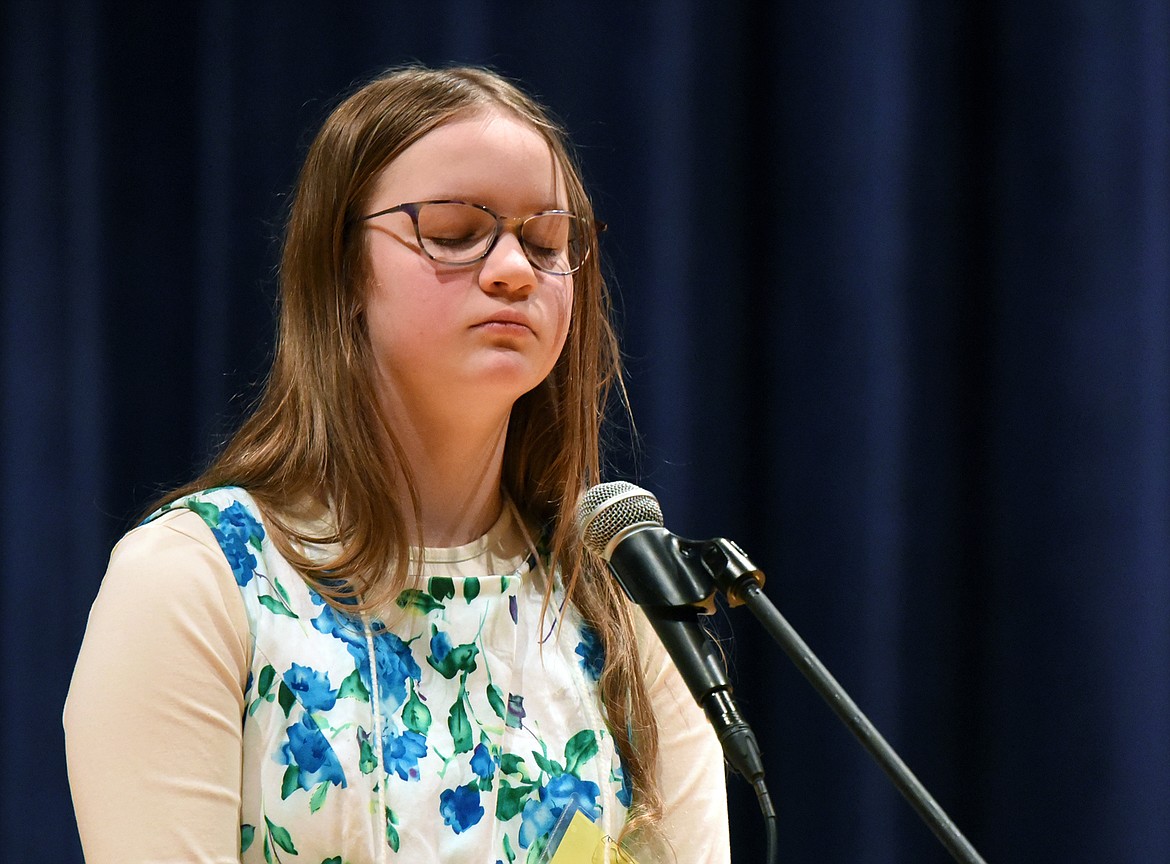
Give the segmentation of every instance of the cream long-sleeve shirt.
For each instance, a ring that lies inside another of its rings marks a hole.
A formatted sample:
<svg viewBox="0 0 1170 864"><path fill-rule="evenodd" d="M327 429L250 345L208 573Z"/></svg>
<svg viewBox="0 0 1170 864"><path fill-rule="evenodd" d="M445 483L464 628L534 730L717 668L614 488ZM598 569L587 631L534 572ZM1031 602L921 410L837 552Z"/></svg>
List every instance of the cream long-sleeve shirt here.
<svg viewBox="0 0 1170 864"><path fill-rule="evenodd" d="M620 767L601 721L590 674L599 659L569 608L555 634L539 619L539 595L521 531L507 511L485 537L460 548L426 550L421 589L407 596L394 631L347 635L282 560L255 533L239 558L225 557L224 535L239 527L225 498L211 498L201 509L175 509L131 532L118 545L92 610L64 715L69 776L87 864L291 860L341 864L524 861L569 799L616 836L624 815ZM723 762L717 740L641 612L635 614L645 679L660 730L659 780L665 799L664 834L681 864L727 864L729 849ZM274 656L303 637L335 653ZM375 656L372 675L351 658ZM338 859L311 857L318 844ZM646 849L644 864L669 858ZM268 722L275 733L244 732Z"/></svg>

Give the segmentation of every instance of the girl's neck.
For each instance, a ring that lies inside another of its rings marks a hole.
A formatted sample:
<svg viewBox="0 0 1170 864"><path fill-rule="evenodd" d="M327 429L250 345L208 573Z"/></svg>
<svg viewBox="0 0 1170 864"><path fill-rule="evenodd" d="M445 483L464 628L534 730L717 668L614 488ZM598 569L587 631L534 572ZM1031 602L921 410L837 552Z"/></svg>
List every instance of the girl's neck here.
<svg viewBox="0 0 1170 864"><path fill-rule="evenodd" d="M501 485L503 456L509 419L506 415L492 419L464 417L448 423L422 422L414 415L391 422L419 497L421 524L414 526L407 495L403 500L412 534L419 528L425 547L446 547L463 545L485 534L500 516L503 504Z"/></svg>

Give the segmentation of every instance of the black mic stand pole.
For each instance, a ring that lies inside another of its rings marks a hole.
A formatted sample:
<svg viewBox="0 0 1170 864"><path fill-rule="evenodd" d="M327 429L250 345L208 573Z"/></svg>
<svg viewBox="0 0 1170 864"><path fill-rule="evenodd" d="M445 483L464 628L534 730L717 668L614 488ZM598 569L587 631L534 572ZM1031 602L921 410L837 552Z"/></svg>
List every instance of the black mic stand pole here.
<svg viewBox="0 0 1170 864"><path fill-rule="evenodd" d="M962 864L987 864L984 860L888 743L762 591L760 581L763 575L732 541L720 538L701 543L703 564L732 605L746 605L774 639L871 755L955 859Z"/></svg>

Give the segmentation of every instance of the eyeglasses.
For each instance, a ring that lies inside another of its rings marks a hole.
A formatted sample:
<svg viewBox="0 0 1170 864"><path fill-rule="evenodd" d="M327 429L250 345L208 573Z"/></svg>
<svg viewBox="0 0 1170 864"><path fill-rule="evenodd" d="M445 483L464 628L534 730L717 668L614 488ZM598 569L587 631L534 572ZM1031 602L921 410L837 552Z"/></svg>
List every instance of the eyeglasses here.
<svg viewBox="0 0 1170 864"><path fill-rule="evenodd" d="M420 248L431 259L444 264L465 265L482 260L490 253L504 229L516 235L529 262L538 270L553 275L568 275L578 271L588 254L588 246L584 239L585 223L579 216L565 210L546 210L524 217L501 217L485 206L450 200L437 200L402 204L361 217L362 221L397 212L407 213L412 220ZM604 223L597 223L598 229L603 231Z"/></svg>

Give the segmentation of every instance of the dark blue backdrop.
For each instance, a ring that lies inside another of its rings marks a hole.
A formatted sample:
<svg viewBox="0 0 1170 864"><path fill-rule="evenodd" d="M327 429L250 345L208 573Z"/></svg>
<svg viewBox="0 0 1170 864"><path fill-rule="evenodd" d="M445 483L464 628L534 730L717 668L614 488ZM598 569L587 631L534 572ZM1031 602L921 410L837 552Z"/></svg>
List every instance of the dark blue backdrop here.
<svg viewBox="0 0 1170 864"><path fill-rule="evenodd" d="M0 844L6 861L80 862L65 780L59 714L75 655L111 543L156 491L190 476L241 413L268 358L276 244L284 203L305 144L340 90L385 66L411 59L489 63L542 95L572 129L608 232L604 245L619 301L641 456L616 448L612 468L660 494L670 527L683 535L735 537L769 573L768 592L990 862L1150 862L1170 859L1170 0L837 0L833 2L470 2L306 4L5 0L0 5L2 140L0 144L0 370L5 548L0 608L0 692L3 698ZM743 704L762 737L787 862L943 862L948 856L794 669L738 610L725 616ZM733 841L738 864L761 860L761 824L750 795L733 780Z"/></svg>

